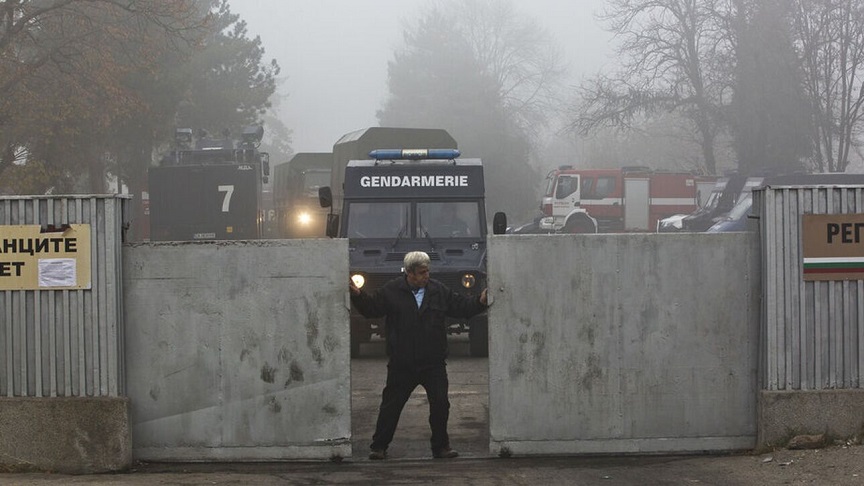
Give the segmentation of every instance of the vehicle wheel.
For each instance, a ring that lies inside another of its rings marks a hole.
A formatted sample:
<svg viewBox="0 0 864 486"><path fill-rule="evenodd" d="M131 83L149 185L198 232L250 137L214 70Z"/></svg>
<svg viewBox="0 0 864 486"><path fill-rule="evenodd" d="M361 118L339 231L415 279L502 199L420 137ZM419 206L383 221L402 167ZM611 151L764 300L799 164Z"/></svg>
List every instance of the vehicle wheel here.
<svg viewBox="0 0 864 486"><path fill-rule="evenodd" d="M578 234L595 233L595 229L593 224L589 220L583 219L578 219L574 220L569 220L562 230L563 233L574 234Z"/></svg>
<svg viewBox="0 0 864 486"><path fill-rule="evenodd" d="M489 342L488 339L488 315L482 315L472 319L469 324L469 345L471 357L488 357Z"/></svg>

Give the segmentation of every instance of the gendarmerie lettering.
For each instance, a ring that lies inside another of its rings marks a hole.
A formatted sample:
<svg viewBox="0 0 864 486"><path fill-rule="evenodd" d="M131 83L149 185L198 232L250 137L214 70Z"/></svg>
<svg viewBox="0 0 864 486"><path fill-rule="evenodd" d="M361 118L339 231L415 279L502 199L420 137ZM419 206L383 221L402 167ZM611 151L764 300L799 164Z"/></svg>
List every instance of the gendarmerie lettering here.
<svg viewBox="0 0 864 486"><path fill-rule="evenodd" d="M416 175L410 176L388 175L386 176L361 176L360 181L361 187L463 187L469 187L468 175Z"/></svg>

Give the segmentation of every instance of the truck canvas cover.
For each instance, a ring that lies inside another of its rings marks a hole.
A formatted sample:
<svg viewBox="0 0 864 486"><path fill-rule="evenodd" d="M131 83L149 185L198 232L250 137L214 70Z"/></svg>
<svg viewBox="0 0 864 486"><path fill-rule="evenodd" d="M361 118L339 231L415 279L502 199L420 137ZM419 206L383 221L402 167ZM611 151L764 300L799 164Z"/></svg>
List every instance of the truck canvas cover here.
<svg viewBox="0 0 864 486"><path fill-rule="evenodd" d="M333 162L330 186L333 192L334 209L337 213L341 211L346 170L349 161L362 160L367 158L370 151L377 149L396 148L458 148L456 141L445 129L427 128L371 127L345 134L333 145Z"/></svg>

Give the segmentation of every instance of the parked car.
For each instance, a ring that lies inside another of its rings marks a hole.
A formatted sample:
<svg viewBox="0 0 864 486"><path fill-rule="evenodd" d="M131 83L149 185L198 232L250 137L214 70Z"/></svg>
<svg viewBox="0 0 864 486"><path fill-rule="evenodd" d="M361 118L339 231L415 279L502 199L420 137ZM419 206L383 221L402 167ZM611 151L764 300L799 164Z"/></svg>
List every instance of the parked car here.
<svg viewBox="0 0 864 486"><path fill-rule="evenodd" d="M675 232L683 230L683 222L685 218L689 216L689 214L677 214L662 219L658 221L657 232Z"/></svg>
<svg viewBox="0 0 864 486"><path fill-rule="evenodd" d="M864 184L864 175L844 173L829 173L803 174L796 173L787 175L769 176L762 178L749 178L745 188L745 192L742 192L733 208L727 213L715 219L715 223L706 232L752 231L756 229L755 219L750 218L753 203L752 190L764 186L803 186L826 185L859 185Z"/></svg>
<svg viewBox="0 0 864 486"><path fill-rule="evenodd" d="M676 214L660 220L657 225L657 232L701 232L706 230L716 222L718 217L730 211L746 186L747 178L741 174L731 173L717 180L711 193L706 202L695 211L689 214Z"/></svg>
<svg viewBox="0 0 864 486"><path fill-rule="evenodd" d="M741 231L746 231L754 229L756 225L748 224L750 220L749 216L751 212L753 201L752 193L748 192L740 197L739 201L735 205L729 212L722 216L718 217L717 222L705 231L711 233Z"/></svg>
<svg viewBox="0 0 864 486"><path fill-rule="evenodd" d="M506 234L547 234L551 232L549 231L540 229L539 222L543 216L542 214L536 217L535 217L533 221L517 226L513 227L513 226L507 228Z"/></svg>

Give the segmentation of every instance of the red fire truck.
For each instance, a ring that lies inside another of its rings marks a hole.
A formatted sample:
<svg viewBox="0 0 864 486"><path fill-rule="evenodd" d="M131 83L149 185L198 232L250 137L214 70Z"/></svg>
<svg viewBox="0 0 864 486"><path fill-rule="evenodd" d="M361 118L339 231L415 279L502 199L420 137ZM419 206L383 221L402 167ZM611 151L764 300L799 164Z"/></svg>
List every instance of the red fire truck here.
<svg viewBox="0 0 864 486"><path fill-rule="evenodd" d="M655 171L645 167L628 167L617 169L576 169L569 166L562 166L547 173L547 186L542 203L543 217L540 222L540 230L573 233L655 231L659 220L675 214L688 214L699 207L701 195L708 196L716 178L696 175L686 172Z"/></svg>

